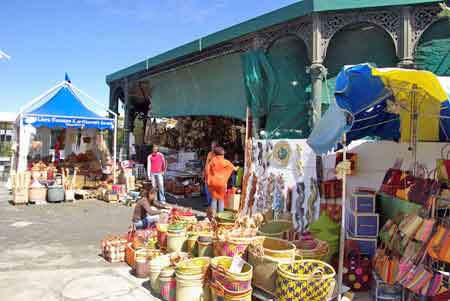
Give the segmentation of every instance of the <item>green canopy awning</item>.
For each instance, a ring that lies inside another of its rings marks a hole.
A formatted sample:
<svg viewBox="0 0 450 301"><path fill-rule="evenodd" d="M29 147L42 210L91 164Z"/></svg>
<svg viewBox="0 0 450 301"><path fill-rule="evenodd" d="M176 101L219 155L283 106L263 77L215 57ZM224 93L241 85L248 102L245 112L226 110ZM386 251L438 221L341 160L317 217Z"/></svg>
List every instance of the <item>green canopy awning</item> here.
<svg viewBox="0 0 450 301"><path fill-rule="evenodd" d="M222 116L245 120L246 118L246 98L240 58L240 54L232 54L209 60L155 76L150 78L150 82L152 94L152 110L153 116L158 117L197 116Z"/></svg>

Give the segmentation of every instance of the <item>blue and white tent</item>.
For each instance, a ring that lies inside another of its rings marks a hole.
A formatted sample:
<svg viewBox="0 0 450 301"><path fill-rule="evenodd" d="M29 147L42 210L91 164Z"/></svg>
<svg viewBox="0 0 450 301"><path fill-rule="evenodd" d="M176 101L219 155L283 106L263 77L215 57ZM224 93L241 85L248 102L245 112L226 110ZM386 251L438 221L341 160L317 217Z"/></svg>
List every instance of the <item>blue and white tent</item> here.
<svg viewBox="0 0 450 301"><path fill-rule="evenodd" d="M26 167L26 158L28 151L26 134L24 128L30 126L34 128L46 127L49 128L65 128L109 130L114 132L114 149L113 160L115 161L116 157L117 121L117 114L102 106L94 99L73 85L70 81L66 79L28 103L20 109L19 122L19 152L18 171L23 171ZM102 116L90 108L81 99L88 99L93 103L103 108L103 110L111 114L113 118Z"/></svg>

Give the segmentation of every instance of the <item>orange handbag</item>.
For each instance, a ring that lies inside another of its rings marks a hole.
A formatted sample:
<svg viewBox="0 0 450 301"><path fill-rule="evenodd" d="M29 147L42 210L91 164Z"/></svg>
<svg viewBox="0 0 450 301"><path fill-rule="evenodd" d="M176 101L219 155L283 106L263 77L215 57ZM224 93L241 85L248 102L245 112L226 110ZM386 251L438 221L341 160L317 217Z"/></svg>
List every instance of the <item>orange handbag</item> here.
<svg viewBox="0 0 450 301"><path fill-rule="evenodd" d="M434 259L438 259L439 257L440 249L440 245L444 242L445 238L448 233L447 228L441 225L439 225L437 230L436 232L431 239L427 247L427 251L430 256Z"/></svg>
<svg viewBox="0 0 450 301"><path fill-rule="evenodd" d="M445 262L450 263L450 229L447 228L444 235L442 242L439 247L438 260Z"/></svg>

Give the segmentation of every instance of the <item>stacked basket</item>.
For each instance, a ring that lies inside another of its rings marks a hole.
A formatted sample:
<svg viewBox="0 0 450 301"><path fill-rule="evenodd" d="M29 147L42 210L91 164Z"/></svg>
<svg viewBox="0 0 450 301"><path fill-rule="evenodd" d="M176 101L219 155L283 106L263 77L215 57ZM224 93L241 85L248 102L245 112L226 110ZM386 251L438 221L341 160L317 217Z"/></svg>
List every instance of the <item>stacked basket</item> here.
<svg viewBox="0 0 450 301"><path fill-rule="evenodd" d="M245 262L242 268L241 272L233 272L229 271L232 264L233 257L221 256L211 260L211 291L212 301L222 300L231 301L252 301L252 288L251 284L253 273L253 269L251 265Z"/></svg>

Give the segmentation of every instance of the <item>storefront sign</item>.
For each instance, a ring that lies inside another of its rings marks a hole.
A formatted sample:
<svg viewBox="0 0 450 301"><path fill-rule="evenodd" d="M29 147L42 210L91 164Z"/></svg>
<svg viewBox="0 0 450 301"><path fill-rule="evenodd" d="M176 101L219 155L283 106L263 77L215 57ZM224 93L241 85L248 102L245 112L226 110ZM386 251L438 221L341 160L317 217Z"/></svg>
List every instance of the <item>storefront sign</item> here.
<svg viewBox="0 0 450 301"><path fill-rule="evenodd" d="M29 124L38 127L43 126L52 127L75 128L89 128L110 129L114 129L114 120L110 119L93 119L89 118L67 117L43 116L29 115L23 116L23 121L25 125Z"/></svg>

